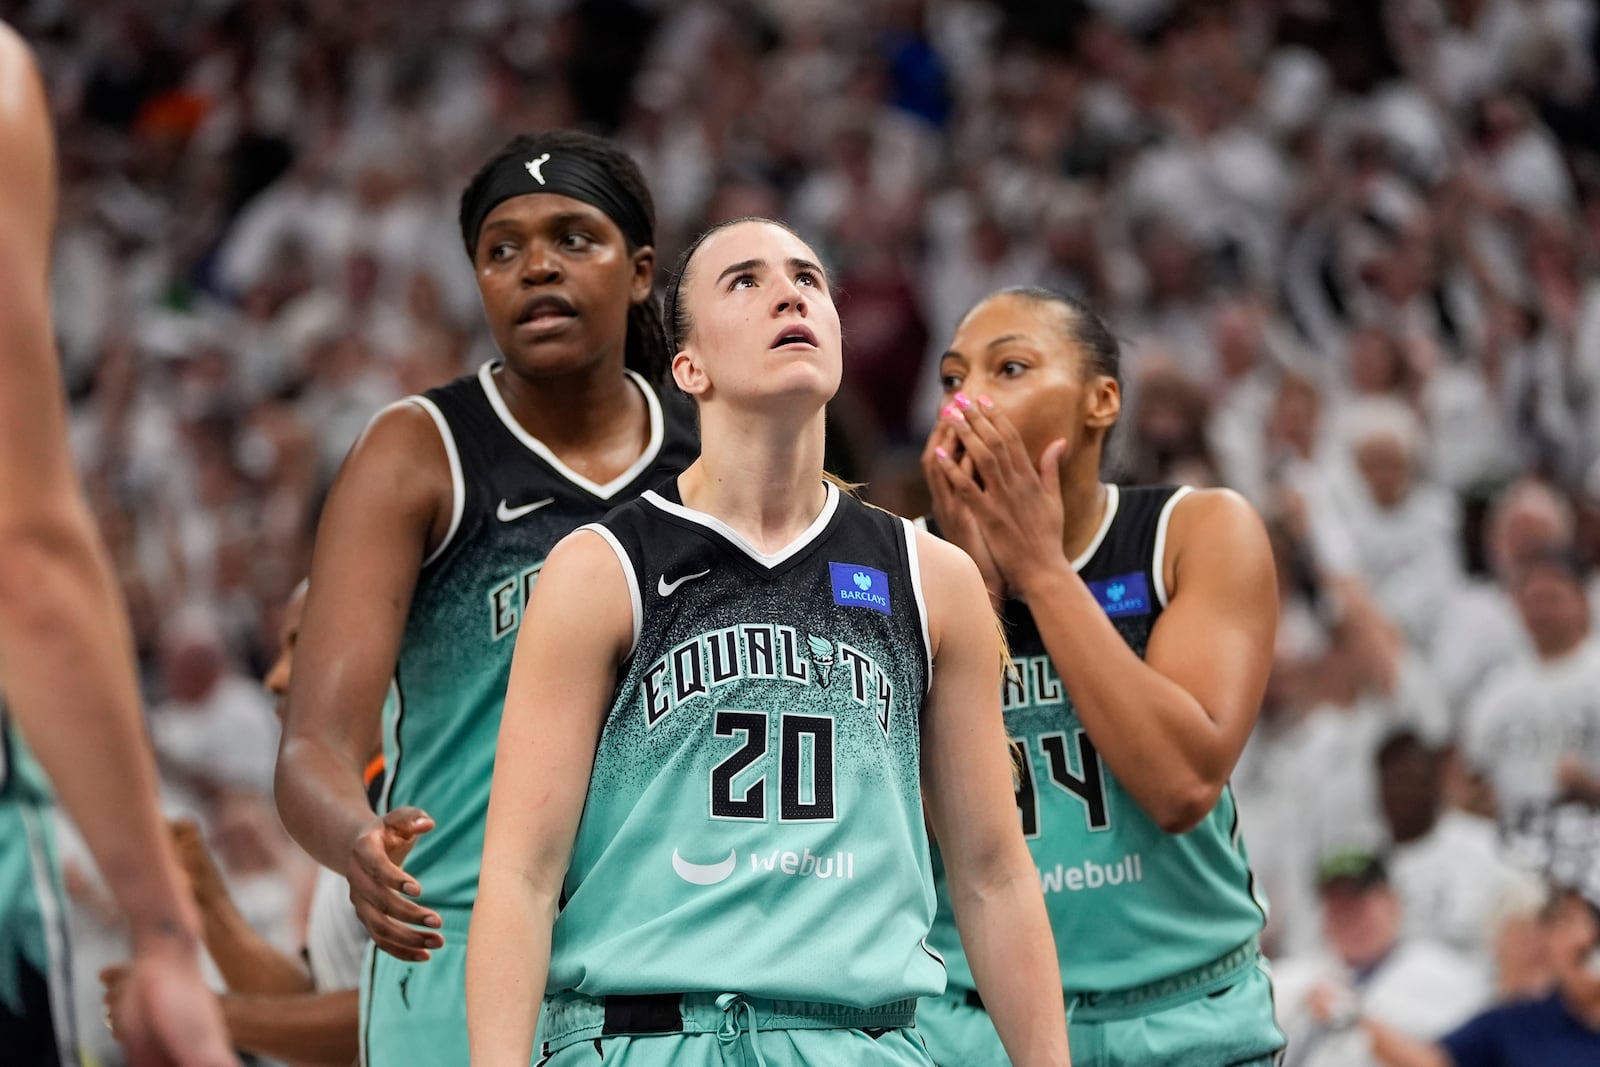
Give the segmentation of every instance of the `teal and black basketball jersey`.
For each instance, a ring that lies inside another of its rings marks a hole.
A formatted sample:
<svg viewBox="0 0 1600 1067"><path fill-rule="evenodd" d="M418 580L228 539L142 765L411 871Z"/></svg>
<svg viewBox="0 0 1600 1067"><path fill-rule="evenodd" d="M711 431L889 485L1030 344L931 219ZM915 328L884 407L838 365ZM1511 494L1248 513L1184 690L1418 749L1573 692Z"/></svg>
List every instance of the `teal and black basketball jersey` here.
<svg viewBox="0 0 1600 1067"><path fill-rule="evenodd" d="M590 995L706 992L867 1007L942 991L944 968L925 943L935 909L920 789L920 714L932 670L913 528L828 486L826 505L814 524L783 552L762 555L721 521L683 506L674 481L611 513L593 529L610 543L628 575L636 636L603 729L554 931L548 990Z"/></svg>
<svg viewBox="0 0 1600 1067"><path fill-rule="evenodd" d="M409 399L432 416L448 453L453 483L453 518L445 538L425 562L415 588L384 719L384 752L388 767L382 810L413 804L430 813L437 825L420 839L405 865L422 886L424 906L469 909L475 898L497 736L515 641L524 603L549 550L576 527L599 519L610 509L682 470L699 452L692 411L678 398L663 399L638 376L631 377L646 398L650 416L650 441L637 462L607 485L597 485L573 471L515 421L492 379L493 363L477 372Z"/></svg>
<svg viewBox="0 0 1600 1067"><path fill-rule="evenodd" d="M1261 930L1266 914L1255 893L1231 789L1225 789L1216 807L1196 828L1180 836L1163 832L1105 767L1083 727L1025 603L1010 598L1003 611L1016 669L1004 689L1004 714L1009 735L1024 753L1016 796L1023 829L1038 870L1058 950L1066 992L1102 992L1137 987L1208 964L1244 944ZM1162 565L1170 512L1188 488L1109 486L1106 517L1093 543L1073 565L1130 647L1142 658L1153 628L1167 602ZM937 866L940 911L930 943L949 961L951 989L975 989L970 968L960 946L942 870Z"/></svg>

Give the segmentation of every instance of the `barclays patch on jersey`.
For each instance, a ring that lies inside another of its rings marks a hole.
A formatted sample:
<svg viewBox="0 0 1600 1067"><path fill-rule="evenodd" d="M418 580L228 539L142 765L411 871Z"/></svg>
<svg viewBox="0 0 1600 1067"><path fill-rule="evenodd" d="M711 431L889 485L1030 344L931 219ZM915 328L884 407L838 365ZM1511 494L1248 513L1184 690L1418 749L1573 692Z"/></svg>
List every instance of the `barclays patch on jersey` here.
<svg viewBox="0 0 1600 1067"><path fill-rule="evenodd" d="M1152 607L1146 575L1140 571L1088 583L1088 587L1109 617L1150 614Z"/></svg>
<svg viewBox="0 0 1600 1067"><path fill-rule="evenodd" d="M830 561L829 565L834 602L839 606L867 608L887 614L892 614L887 574L880 570L855 564Z"/></svg>

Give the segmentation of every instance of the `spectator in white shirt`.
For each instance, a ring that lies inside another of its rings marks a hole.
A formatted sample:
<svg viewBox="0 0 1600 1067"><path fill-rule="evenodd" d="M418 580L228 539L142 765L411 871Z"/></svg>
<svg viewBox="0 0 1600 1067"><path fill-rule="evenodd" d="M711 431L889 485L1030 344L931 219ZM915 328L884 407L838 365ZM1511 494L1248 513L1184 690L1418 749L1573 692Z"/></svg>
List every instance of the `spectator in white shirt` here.
<svg viewBox="0 0 1600 1067"><path fill-rule="evenodd" d="M1454 714L1461 715L1472 698L1498 669L1533 657L1532 646L1510 591L1519 561L1547 552L1571 551L1574 543L1575 519L1570 503L1547 484L1529 478L1509 485L1494 501L1484 523L1484 546L1489 575L1469 582L1453 595L1439 621L1431 651L1431 663Z"/></svg>
<svg viewBox="0 0 1600 1067"><path fill-rule="evenodd" d="M1286 1067L1371 1067L1375 1062L1367 1035L1353 1024L1360 1018L1378 1020L1411 1037L1425 1041L1437 1038L1467 1019L1487 1002L1488 989L1481 972L1466 963L1458 953L1428 939L1403 936L1403 904L1381 859L1368 852L1353 850L1336 853L1325 859L1318 869L1324 932L1330 954L1312 958L1284 960L1274 967L1279 1020L1289 1037Z"/></svg>
<svg viewBox="0 0 1600 1067"><path fill-rule="evenodd" d="M1377 752L1379 796L1392 843L1387 863L1392 883L1401 902L1407 936L1426 938L1463 952L1485 976L1491 971L1493 917L1501 899L1526 879L1503 855L1493 821L1458 810L1443 808L1441 785L1444 754L1409 729L1391 734Z"/></svg>
<svg viewBox="0 0 1600 1067"><path fill-rule="evenodd" d="M1546 554L1522 562L1512 592L1536 656L1499 673L1469 712L1463 730L1463 748L1468 769L1493 787L1503 828L1516 832L1559 796L1563 787L1558 773L1564 761L1600 770L1600 644L1592 640L1589 602L1577 565L1568 555Z"/></svg>

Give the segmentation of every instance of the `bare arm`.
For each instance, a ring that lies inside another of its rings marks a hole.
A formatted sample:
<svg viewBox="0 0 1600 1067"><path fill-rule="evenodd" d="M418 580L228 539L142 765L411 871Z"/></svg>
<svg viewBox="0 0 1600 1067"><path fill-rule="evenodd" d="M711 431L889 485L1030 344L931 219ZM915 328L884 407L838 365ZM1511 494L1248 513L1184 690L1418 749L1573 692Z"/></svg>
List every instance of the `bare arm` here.
<svg viewBox="0 0 1600 1067"><path fill-rule="evenodd" d="M1145 812L1168 832L1186 832L1212 811L1255 721L1270 668L1277 623L1276 577L1265 529L1251 506L1231 490L1201 490L1176 505L1170 519L1163 576L1172 598L1154 628L1143 660L1127 645L1065 557L1059 466L1065 441L1050 444L1035 467L1013 425L980 403L965 409L952 423L977 476L944 455L929 474L944 480L944 493L969 511L1007 584L1025 598L1088 734L1108 766Z"/></svg>
<svg viewBox="0 0 1600 1067"><path fill-rule="evenodd" d="M203 943L231 992L249 994L310 993L314 987L305 967L299 960L284 954L255 932L239 911L196 824L185 819L171 823L171 836L201 915Z"/></svg>
<svg viewBox="0 0 1600 1067"><path fill-rule="evenodd" d="M88 512L67 449L63 394L53 343L48 286L50 241L55 219L55 161L43 89L26 48L7 26L0 24L0 527L0 666L8 707L47 771L130 924L136 956L144 969L134 992L143 1005L135 1055L180 1055L182 1063L230 1063L215 1006L198 981L195 911L182 883L160 816L153 763L139 708L129 627L107 556Z"/></svg>
<svg viewBox="0 0 1600 1067"><path fill-rule="evenodd" d="M955 547L919 532L919 551L935 656L934 679L923 712L923 783L930 822L945 858L958 928L981 994L1012 1063L1025 1067L1069 1064L1066 1025L1058 960L1037 873L1018 824L1008 742L1000 707L1000 641L983 581L975 565Z"/></svg>
<svg viewBox="0 0 1600 1067"><path fill-rule="evenodd" d="M359 990L351 989L331 992L282 995L224 995L221 1001L229 1032L238 1047L261 1056L301 1064L334 1067L349 1067L359 1056Z"/></svg>
<svg viewBox="0 0 1600 1067"><path fill-rule="evenodd" d="M348 1067L359 1056L359 990L351 989L325 993L306 992L286 995L252 995L226 994L219 998L229 1038L238 1047L263 1056L305 1065ZM108 1020L114 1034L119 1034L124 1021L119 1010L129 969L117 965L101 971Z"/></svg>
<svg viewBox="0 0 1600 1067"><path fill-rule="evenodd" d="M550 555L527 605L516 647L498 743L482 863L467 955L467 1008L472 1061L475 1067L526 1067L530 1058L539 1004L546 988L552 929L617 668L633 642L632 611L625 577L611 547L593 532L579 531L564 539Z"/></svg>
<svg viewBox="0 0 1600 1067"><path fill-rule="evenodd" d="M379 947L404 960L424 960L443 937L405 924L437 924L437 916L404 897L420 891L400 865L418 835L433 826L426 814L413 808L397 809L380 820L370 809L363 780L415 586L427 547L440 541L450 518L452 493L448 462L438 430L426 411L412 403L398 403L377 416L347 458L331 492L320 524L276 776L276 800L286 829L317 861L350 879L356 910Z"/></svg>
<svg viewBox="0 0 1600 1067"><path fill-rule="evenodd" d="M1183 832L1196 826L1214 807L1253 728L1270 669L1276 623L1276 585L1269 545L1259 518L1243 499L1228 491L1205 491L1179 503L1170 520L1168 545L1170 602L1155 625L1142 662L1121 637L1082 580L1065 565L1024 583L1022 590L1086 730L1107 766L1145 811L1167 832Z"/></svg>

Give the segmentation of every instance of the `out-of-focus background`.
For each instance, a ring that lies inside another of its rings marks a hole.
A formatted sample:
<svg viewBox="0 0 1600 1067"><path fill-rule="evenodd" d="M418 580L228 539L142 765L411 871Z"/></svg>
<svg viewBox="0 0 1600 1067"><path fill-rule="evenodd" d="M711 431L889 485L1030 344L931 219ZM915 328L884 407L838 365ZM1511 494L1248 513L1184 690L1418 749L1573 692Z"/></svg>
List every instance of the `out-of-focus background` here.
<svg viewBox="0 0 1600 1067"><path fill-rule="evenodd" d="M1234 779L1258 876L1275 904L1269 934L1287 1026L1308 1019L1302 990L1333 981L1424 1037L1545 979L1527 926L1539 903L1525 832L1552 800L1600 787L1600 647L1588 636L1600 539L1600 39L1589 0L771 0L189 0L0 0L0 12L34 43L47 75L61 141L62 205L54 277L74 443L131 609L153 734L173 810L195 816L251 921L286 948L298 947L309 863L289 846L268 800L276 727L257 679L274 655L280 603L306 570L317 508L344 453L371 415L388 402L461 374L493 355L455 223L458 191L481 160L515 131L576 125L617 136L639 159L656 197L663 264L703 225L739 214L779 215L813 240L840 281L847 383L829 419L842 474L868 483L871 499L911 513L923 506L915 455L938 407L934 358L975 299L1004 284L1049 284L1092 301L1124 341L1126 403L1111 462L1118 479L1234 486L1269 520L1284 594L1275 675L1259 728ZM81 848L70 849L85 1036L109 1063L117 1058L98 1024L96 968L121 956L120 935ZM1363 895L1325 861L1345 847L1389 850L1388 885ZM1377 944L1389 969L1377 977L1362 962Z"/></svg>

